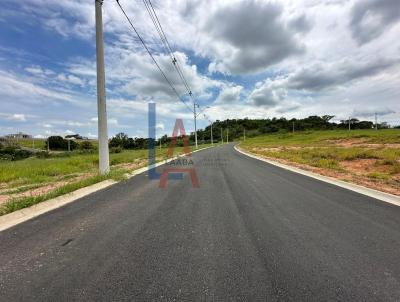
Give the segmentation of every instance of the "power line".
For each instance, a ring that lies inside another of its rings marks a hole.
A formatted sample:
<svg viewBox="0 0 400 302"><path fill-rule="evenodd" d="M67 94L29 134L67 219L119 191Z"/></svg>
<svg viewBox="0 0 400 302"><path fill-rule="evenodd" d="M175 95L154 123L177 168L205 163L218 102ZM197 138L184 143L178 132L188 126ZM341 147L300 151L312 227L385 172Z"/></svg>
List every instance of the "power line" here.
<svg viewBox="0 0 400 302"><path fill-rule="evenodd" d="M179 64L179 62L176 58L171 47L167 37L160 22L156 12L151 2L151 0L142 0L145 5L147 11L158 33L163 44L170 56L173 64L186 89L190 97L192 97L192 92L190 87L187 81Z"/></svg>
<svg viewBox="0 0 400 302"><path fill-rule="evenodd" d="M156 60L147 46L143 39L140 35L135 27L118 0L116 0L117 3L119 7L129 23L132 28L140 41L144 47L154 63L163 76L164 78L178 98L183 104L185 104L190 111L193 112L191 108L188 105L181 97L171 82L167 77L166 75Z"/></svg>

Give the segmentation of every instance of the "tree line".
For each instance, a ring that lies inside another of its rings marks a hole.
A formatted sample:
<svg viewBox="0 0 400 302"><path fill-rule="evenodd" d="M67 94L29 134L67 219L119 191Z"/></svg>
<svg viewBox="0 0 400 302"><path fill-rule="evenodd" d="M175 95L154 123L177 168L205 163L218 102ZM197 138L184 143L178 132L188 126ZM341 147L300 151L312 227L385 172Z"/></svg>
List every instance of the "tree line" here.
<svg viewBox="0 0 400 302"><path fill-rule="evenodd" d="M375 126L373 122L369 121L364 121L353 118L349 120L343 120L337 123L330 121L335 117L332 115L326 115L322 116L311 116L301 119L271 118L273 119L228 119L223 121L217 120L212 124L213 130L213 138L214 142L221 142L221 132L224 142L228 137L230 142L241 138L246 130L246 137L252 137L269 133L299 131L314 130L327 130L348 129L350 124L350 129L371 129ZM141 138L137 137L133 138L124 133L118 133L109 141L110 148L135 149L147 149L150 143L150 138ZM198 143L211 143L211 125L208 125L206 128L197 130ZM168 146L172 139L170 136L165 135L153 142L155 146ZM194 131L187 136L189 145L194 145L195 141ZM386 123L377 124L379 129L390 128ZM177 146L182 146L183 142L181 137L177 137Z"/></svg>

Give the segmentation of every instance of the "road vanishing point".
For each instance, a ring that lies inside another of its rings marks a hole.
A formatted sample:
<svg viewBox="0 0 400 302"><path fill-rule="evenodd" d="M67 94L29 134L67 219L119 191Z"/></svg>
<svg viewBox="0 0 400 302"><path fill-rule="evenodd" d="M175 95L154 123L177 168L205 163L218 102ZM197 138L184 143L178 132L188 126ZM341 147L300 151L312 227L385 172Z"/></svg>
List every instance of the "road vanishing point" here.
<svg viewBox="0 0 400 302"><path fill-rule="evenodd" d="M151 179L144 173L87 196L67 205L0 232L0 301L400 301L400 207L393 205L250 158L236 151L231 143L195 153L192 157L201 188L193 188L189 174L182 180L169 180L166 188L159 188L159 182Z"/></svg>

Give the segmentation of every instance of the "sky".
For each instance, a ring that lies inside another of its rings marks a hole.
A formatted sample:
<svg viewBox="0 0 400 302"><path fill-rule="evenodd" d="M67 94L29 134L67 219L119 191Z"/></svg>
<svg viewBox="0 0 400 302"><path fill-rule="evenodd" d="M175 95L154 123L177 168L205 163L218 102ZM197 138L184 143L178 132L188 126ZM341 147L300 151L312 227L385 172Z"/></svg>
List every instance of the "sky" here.
<svg viewBox="0 0 400 302"><path fill-rule="evenodd" d="M187 1L151 0L176 58L193 93L194 98L209 119L199 116L198 128L205 127L212 121L230 118L270 118L274 117L299 118L315 115L334 115L336 121L350 117L373 121L375 111L380 121L386 121L393 125L400 125L400 4L398 0L295 0L275 1L197 0ZM91 138L97 137L96 59L94 0L27 0L23 1L3 0L0 14L0 135L22 131L40 137L78 133ZM155 102L157 113L157 135L171 134L175 119L182 118L187 132L193 131L193 113L177 98L140 43L114 0L105 0L103 6L106 85L109 137L123 131L131 136L147 137L147 111L149 102ZM166 50L163 46L142 0L119 0L121 4L170 81L189 106L193 106Z"/></svg>

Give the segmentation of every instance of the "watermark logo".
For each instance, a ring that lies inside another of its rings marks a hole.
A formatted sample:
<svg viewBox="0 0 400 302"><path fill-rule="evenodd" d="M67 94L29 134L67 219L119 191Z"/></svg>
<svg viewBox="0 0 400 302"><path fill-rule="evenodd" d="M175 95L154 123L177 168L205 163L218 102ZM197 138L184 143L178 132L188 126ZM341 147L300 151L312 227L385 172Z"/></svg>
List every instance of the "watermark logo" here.
<svg viewBox="0 0 400 302"><path fill-rule="evenodd" d="M190 175L192 186L196 188L200 187L196 171L194 167L194 164L191 158L191 153L182 119L176 119L175 124L167 154L167 158L161 174L156 171L156 103L148 103L148 118L149 140L148 153L149 179L154 180L159 180L159 188L166 188L168 180L182 180L185 173ZM183 151L186 157L179 157L172 159L177 144L177 140L179 135L182 137Z"/></svg>

